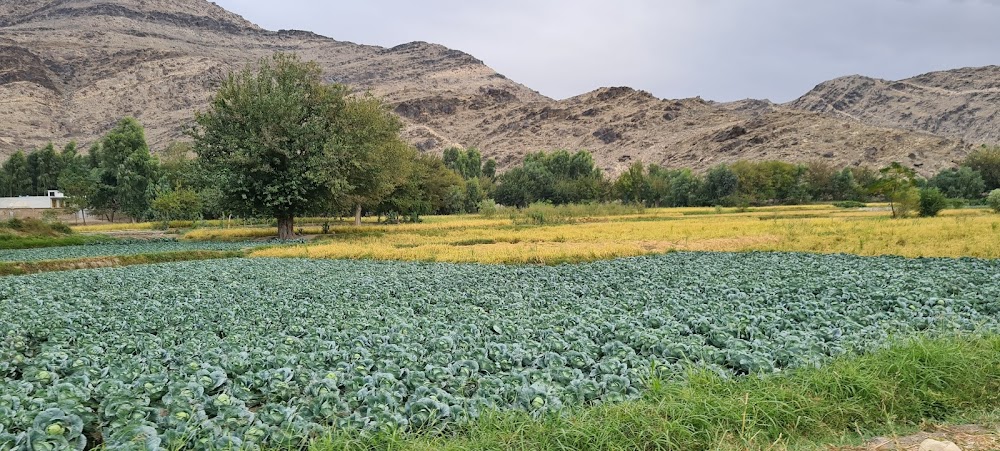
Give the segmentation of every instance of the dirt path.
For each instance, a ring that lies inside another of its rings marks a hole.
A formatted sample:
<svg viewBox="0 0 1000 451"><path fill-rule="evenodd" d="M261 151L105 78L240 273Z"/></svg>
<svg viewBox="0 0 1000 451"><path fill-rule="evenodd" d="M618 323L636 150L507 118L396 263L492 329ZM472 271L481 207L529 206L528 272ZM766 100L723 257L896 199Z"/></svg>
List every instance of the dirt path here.
<svg viewBox="0 0 1000 451"><path fill-rule="evenodd" d="M957 426L940 426L928 427L926 432L922 432L906 436L896 437L878 437L869 441L865 446L856 447L830 448L837 451L882 451L895 450L918 451L922 442L928 439L953 442L964 451L993 451L1000 450L1000 428L992 428L976 425L959 425Z"/></svg>

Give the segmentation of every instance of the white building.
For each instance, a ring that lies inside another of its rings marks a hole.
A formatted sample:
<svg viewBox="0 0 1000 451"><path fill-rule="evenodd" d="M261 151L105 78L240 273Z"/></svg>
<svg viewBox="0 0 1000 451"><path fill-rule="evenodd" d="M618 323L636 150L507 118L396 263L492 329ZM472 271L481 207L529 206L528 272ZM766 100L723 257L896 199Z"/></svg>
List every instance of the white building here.
<svg viewBox="0 0 1000 451"><path fill-rule="evenodd" d="M32 196L10 197L0 198L0 209L60 209L66 207L66 197L62 192L55 190L48 190L46 196Z"/></svg>

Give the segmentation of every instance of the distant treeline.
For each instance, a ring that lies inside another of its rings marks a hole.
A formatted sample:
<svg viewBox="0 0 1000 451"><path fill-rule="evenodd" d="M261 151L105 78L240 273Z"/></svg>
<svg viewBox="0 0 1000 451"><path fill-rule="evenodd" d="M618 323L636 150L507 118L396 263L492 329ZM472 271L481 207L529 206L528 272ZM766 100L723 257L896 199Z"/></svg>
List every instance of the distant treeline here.
<svg viewBox="0 0 1000 451"><path fill-rule="evenodd" d="M840 168L822 161L799 164L776 161L742 161L714 166L702 175L689 169L666 168L653 164L635 163L616 179L603 176L587 152L570 153L565 151L529 154L522 165L510 169L499 177L492 195L499 204L522 207L535 202L549 202L555 204L613 201L641 204L652 207L733 206L796 204L811 202L889 200L894 190L906 188L936 190L946 198L975 202L983 199L987 192L1000 187L1000 148L983 147L973 152L959 167L946 169L928 179L919 178L913 170L898 164L878 169L863 167Z"/></svg>
<svg viewBox="0 0 1000 451"><path fill-rule="evenodd" d="M1000 148L983 147L972 152L959 167L947 169L926 180L900 164L878 169L863 167L840 168L821 161L799 164L776 161L742 161L714 166L703 174L690 170L635 163L615 179L603 174L588 152L559 150L528 154L522 163L498 175L496 161L483 158L478 149L447 148L442 157L413 153L407 180L394 186L391 192L364 206L365 212L404 221L428 214L477 213L485 201L519 208L538 202L561 204L617 201L654 207L723 206L756 206L816 202L885 200L903 203L906 208L917 209L921 194L960 203L980 202L989 191L1000 188ZM154 157L147 146L141 126L133 119L126 119L82 155L74 142L57 151L53 143L31 152L18 151L5 161L0 172L0 196L43 195L52 188L68 194L72 209L88 209L112 220L123 215L135 220L209 219L223 217L228 213L218 181L195 156L189 143L173 143ZM352 215L353 204L330 207L329 215Z"/></svg>

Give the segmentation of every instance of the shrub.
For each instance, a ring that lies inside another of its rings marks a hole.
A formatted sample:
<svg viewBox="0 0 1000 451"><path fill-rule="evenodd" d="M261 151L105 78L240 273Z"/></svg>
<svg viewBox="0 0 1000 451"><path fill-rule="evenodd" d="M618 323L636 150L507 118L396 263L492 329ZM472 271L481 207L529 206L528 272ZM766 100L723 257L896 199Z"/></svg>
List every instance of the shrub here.
<svg viewBox="0 0 1000 451"><path fill-rule="evenodd" d="M498 212L499 208L497 203L492 199L484 199L478 203L477 209L480 215L485 218L493 218Z"/></svg>
<svg viewBox="0 0 1000 451"><path fill-rule="evenodd" d="M920 199L921 197L919 188L912 187L895 192L893 196L889 198L894 218L904 218L908 217L916 210L920 209Z"/></svg>
<svg viewBox="0 0 1000 451"><path fill-rule="evenodd" d="M868 205L862 202L849 200L850 201L846 201L836 202L832 205L837 208L842 208L846 209L855 208L864 208Z"/></svg>
<svg viewBox="0 0 1000 451"><path fill-rule="evenodd" d="M72 234L73 232L69 225L65 223L61 222L56 222L49 224L50 228L55 232L65 234Z"/></svg>
<svg viewBox="0 0 1000 451"><path fill-rule="evenodd" d="M995 189L988 194L987 201L987 205L995 212L1000 213L1000 189Z"/></svg>
<svg viewBox="0 0 1000 451"><path fill-rule="evenodd" d="M25 222L21 219L16 217L8 220L6 227L15 230L22 231L25 227Z"/></svg>
<svg viewBox="0 0 1000 451"><path fill-rule="evenodd" d="M937 216L940 211L947 207L948 203L948 200L940 190L936 188L925 188L920 190L919 201L919 214L923 217L932 217Z"/></svg>

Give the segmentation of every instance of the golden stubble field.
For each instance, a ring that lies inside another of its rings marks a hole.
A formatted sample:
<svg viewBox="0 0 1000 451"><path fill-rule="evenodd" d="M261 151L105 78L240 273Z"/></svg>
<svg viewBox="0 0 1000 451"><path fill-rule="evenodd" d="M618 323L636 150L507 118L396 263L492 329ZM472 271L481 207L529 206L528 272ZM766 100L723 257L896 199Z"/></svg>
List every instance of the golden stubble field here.
<svg viewBox="0 0 1000 451"><path fill-rule="evenodd" d="M827 253L846 253L869 256L894 255L909 257L963 257L1000 258L1000 215L981 209L948 210L936 218L891 219L888 212L878 208L846 210L825 206L796 206L790 207L758 208L743 212L732 209L693 208L677 209L649 209L640 214L575 218L569 223L529 225L505 217L485 218L474 216L429 217L420 224L387 225L333 226L330 234L306 244L268 248L252 252L253 257L283 257L493 263L523 263L556 264L679 251L785 251ZM239 239L274 235L274 230L269 228L204 229L188 232L185 239ZM319 234L320 226L304 226L302 233Z"/></svg>

